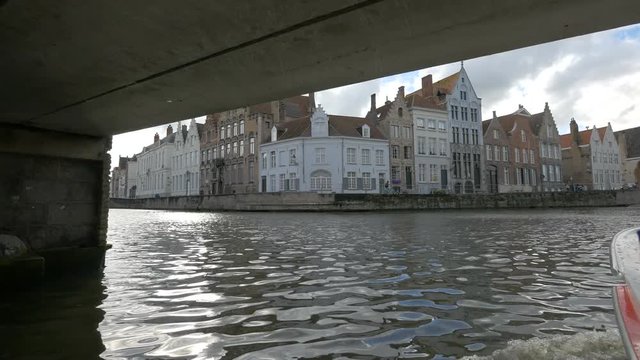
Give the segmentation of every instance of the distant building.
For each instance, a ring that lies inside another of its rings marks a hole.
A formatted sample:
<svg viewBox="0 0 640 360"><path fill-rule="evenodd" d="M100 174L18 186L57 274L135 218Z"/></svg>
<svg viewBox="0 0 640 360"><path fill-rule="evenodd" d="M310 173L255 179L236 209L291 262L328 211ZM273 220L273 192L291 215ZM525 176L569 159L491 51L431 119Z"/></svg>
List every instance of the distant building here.
<svg viewBox="0 0 640 360"><path fill-rule="evenodd" d="M571 132L560 137L564 173L563 180L569 185L582 185L588 190L607 190L622 188L621 165L620 150L610 124L606 127L589 129L580 132L576 121L572 119L570 123Z"/></svg>
<svg viewBox="0 0 640 360"><path fill-rule="evenodd" d="M457 194L483 192L487 191L484 176L485 163L482 130L482 118L481 99L477 95L463 66L462 65L460 71L438 81L433 84L435 96L444 96L449 112L449 121L451 129L450 136L451 170L451 180L453 192Z"/></svg>
<svg viewBox="0 0 640 360"><path fill-rule="evenodd" d="M537 114L531 115L531 127L533 131L537 136L539 141L539 148L541 180L542 185L541 190L546 192L553 191L565 191L565 186L562 175L562 157L560 145L560 138L555 121L547 103L546 102L543 112Z"/></svg>
<svg viewBox="0 0 640 360"><path fill-rule="evenodd" d="M259 168L259 159L257 154L260 144L269 140L271 126L275 124L308 115L313 106L313 93L308 96L296 96L289 98L235 109L208 115L205 123L201 155L200 176L201 180L200 193L207 194L251 193L258 191Z"/></svg>
<svg viewBox="0 0 640 360"><path fill-rule="evenodd" d="M110 187L110 198L128 198L128 181L127 179L129 158L120 156L118 162L118 166L113 169L112 172Z"/></svg>
<svg viewBox="0 0 640 360"><path fill-rule="evenodd" d="M509 136L498 119L494 110L492 119L483 121L483 138L486 151L485 160L486 167L487 189L490 193L504 193L514 191L512 187L515 182L514 168L511 162L514 153L511 147Z"/></svg>
<svg viewBox="0 0 640 360"><path fill-rule="evenodd" d="M416 175L415 184L415 193L426 194L441 190L447 192L451 190L449 180L449 168L451 163L450 150L450 127L448 114L444 96L435 96L433 90L432 75L428 75L422 78L422 85L420 89L406 96L406 103L413 122L414 136L414 151Z"/></svg>
<svg viewBox="0 0 640 360"><path fill-rule="evenodd" d="M167 161L166 168L164 172L168 180L166 184L159 184L165 186L165 192L169 192L171 196L191 196L200 194L200 139L203 128L203 124L196 123L195 119L192 119L189 125L178 125L173 144L173 153L167 152Z"/></svg>
<svg viewBox="0 0 640 360"><path fill-rule="evenodd" d="M411 193L415 192L414 185L415 160L414 151L413 118L409 112L405 98L404 86L400 86L398 90L397 94L393 102L387 100L384 105L378 108L376 107L375 98L375 94L372 95L371 108L366 117L371 124L379 129L388 141L390 147L388 152L391 172L390 184L394 192Z"/></svg>
<svg viewBox="0 0 640 360"><path fill-rule="evenodd" d="M629 186L632 184L640 184L640 127L633 128L620 131L614 133L620 149L620 158L622 162L622 172L621 176L623 185Z"/></svg>
<svg viewBox="0 0 640 360"><path fill-rule="evenodd" d="M535 192L541 189L539 146L539 140L531 128L531 114L521 105L518 110L511 114L499 117L494 116L488 123L484 122L485 129L484 136L489 188L491 192Z"/></svg>
<svg viewBox="0 0 640 360"><path fill-rule="evenodd" d="M375 127L374 123L363 118L344 116L327 115L319 106L312 115L274 125L271 129L271 141L260 145L261 160L260 175L260 192L301 191L347 193L375 193L383 191L389 179L389 143L380 130Z"/></svg>
<svg viewBox="0 0 640 360"><path fill-rule="evenodd" d="M154 142L150 145L144 147L141 153L135 155L135 172L131 172L132 177L128 178L129 194L131 198L131 190L134 189L133 193L135 198L160 197L171 196L171 184L170 180L171 172L170 162L175 151L174 141L175 137L171 125L167 129L167 136L161 140L158 132L154 136ZM131 161L129 165L131 168Z"/></svg>

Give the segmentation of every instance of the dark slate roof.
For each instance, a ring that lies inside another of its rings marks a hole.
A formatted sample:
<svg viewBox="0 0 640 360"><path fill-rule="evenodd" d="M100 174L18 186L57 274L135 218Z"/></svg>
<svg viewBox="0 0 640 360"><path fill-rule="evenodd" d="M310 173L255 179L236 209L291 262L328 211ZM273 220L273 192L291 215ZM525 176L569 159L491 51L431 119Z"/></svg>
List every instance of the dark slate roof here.
<svg viewBox="0 0 640 360"><path fill-rule="evenodd" d="M386 139L379 129L368 120L364 118L338 115L328 115L329 119L329 136L362 137L361 129L363 125L367 124L370 128L370 138L375 139ZM301 137L311 137L311 124L309 116L300 118L281 123L277 127L280 133L277 140L283 140Z"/></svg>
<svg viewBox="0 0 640 360"><path fill-rule="evenodd" d="M627 157L631 158L640 157L640 127L635 127L637 128L632 128L615 132L615 134L617 139L620 133L625 135L625 145L627 153Z"/></svg>

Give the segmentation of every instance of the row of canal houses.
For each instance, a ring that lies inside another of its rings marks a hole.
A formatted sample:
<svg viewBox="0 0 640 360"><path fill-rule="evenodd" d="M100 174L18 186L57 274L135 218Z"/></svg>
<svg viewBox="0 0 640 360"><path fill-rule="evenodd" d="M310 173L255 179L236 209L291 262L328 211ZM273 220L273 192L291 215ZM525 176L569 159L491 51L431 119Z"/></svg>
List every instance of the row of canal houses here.
<svg viewBox="0 0 640 360"><path fill-rule="evenodd" d="M560 136L548 103L541 113L532 114L521 106L513 113L482 121L482 104L470 81L465 69L462 65L460 71L436 82L428 75L423 78L419 89L408 94L400 87L394 100L378 106L375 94L371 95L370 109L364 118L327 114L321 105L316 106L313 93L208 115L203 125L191 120L189 125L179 125L175 133L170 125L163 139L156 133L153 143L131 158L121 158L112 175L112 197L154 197L262 192L305 191L347 193L406 193L427 194L440 192L455 193L562 191L569 185L579 184L588 189L616 189L626 182L619 145L611 127L579 131L575 119L571 121L571 133ZM634 136L627 134L624 146Z"/></svg>

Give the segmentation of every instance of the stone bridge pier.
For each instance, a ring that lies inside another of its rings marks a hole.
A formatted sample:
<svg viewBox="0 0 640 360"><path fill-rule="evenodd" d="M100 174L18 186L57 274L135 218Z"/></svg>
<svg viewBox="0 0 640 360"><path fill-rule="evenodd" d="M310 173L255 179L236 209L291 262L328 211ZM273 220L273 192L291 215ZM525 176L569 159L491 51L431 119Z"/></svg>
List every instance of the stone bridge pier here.
<svg viewBox="0 0 640 360"><path fill-rule="evenodd" d="M24 280L28 281L48 275L65 272L85 272L99 270L104 264L104 253L107 248L106 239L108 212L108 189L110 158L111 137L96 137L57 132L10 125L0 125L3 140L0 145L0 235L4 238L19 238L26 246L26 251L15 255L0 240L0 283Z"/></svg>

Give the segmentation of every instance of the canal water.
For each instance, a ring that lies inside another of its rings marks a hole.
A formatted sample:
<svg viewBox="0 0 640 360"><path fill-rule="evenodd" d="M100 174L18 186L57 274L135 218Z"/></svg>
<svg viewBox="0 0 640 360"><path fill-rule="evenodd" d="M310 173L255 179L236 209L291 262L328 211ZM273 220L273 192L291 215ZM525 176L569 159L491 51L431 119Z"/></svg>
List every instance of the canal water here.
<svg viewBox="0 0 640 360"><path fill-rule="evenodd" d="M112 244L102 278L77 276L49 283L35 290L3 295L0 304L0 358L107 359L362 359L379 358L446 359L473 358L502 359L624 359L612 309L611 286L619 280L609 270L609 241L617 231L640 224L640 207L579 209L360 213L211 213L126 210L110 210L108 242Z"/></svg>

